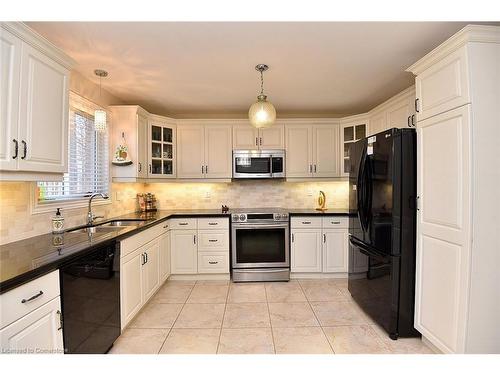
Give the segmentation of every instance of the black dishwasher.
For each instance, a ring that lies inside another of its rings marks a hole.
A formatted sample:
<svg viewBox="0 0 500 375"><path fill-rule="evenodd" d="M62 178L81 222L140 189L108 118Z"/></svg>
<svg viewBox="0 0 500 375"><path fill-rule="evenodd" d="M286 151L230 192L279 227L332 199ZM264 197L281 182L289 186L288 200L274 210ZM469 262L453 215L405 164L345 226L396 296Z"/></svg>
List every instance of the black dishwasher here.
<svg viewBox="0 0 500 375"><path fill-rule="evenodd" d="M99 354L106 353L111 347L120 334L121 330L120 313L120 257L119 247L116 241L104 246L100 246L82 256L72 260L60 267L61 294L62 298L63 332L65 353L74 353Z"/></svg>

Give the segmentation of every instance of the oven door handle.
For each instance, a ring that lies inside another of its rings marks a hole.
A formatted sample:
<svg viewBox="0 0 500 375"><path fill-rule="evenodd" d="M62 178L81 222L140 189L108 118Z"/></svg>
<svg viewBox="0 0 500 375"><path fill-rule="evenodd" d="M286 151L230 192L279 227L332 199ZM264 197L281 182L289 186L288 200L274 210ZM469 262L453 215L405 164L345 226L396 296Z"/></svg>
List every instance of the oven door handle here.
<svg viewBox="0 0 500 375"><path fill-rule="evenodd" d="M275 228L279 228L288 229L289 227L288 223L284 224L256 224L252 223L250 224L236 223L238 224L234 223L231 225L235 228L244 229L258 229Z"/></svg>

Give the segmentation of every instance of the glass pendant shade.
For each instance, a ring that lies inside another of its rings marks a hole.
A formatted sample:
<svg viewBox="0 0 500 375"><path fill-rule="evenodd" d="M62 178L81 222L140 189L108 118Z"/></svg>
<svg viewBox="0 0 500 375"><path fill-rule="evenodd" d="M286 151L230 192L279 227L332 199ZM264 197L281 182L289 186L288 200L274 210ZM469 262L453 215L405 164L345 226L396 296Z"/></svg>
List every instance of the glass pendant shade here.
<svg viewBox="0 0 500 375"><path fill-rule="evenodd" d="M276 119L276 111L272 103L271 103L266 100L268 98L264 95L259 95L257 101L251 105L248 113L250 124L256 128L265 128L269 127L273 125Z"/></svg>
<svg viewBox="0 0 500 375"><path fill-rule="evenodd" d="M96 131L105 131L107 126L106 117L106 112L103 110L95 110L94 117L94 126Z"/></svg>

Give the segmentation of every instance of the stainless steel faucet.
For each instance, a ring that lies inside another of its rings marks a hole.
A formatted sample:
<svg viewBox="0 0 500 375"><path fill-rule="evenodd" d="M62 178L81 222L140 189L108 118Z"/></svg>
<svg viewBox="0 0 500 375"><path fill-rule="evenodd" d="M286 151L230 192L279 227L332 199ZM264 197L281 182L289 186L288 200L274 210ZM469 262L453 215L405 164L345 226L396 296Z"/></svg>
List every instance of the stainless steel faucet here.
<svg viewBox="0 0 500 375"><path fill-rule="evenodd" d="M95 193L90 196L88 206L87 221L87 225L92 225L95 219L99 218L103 218L103 216L95 216L93 215L91 206L93 198L97 196L101 196L103 199L107 199L110 198L106 195L101 193Z"/></svg>

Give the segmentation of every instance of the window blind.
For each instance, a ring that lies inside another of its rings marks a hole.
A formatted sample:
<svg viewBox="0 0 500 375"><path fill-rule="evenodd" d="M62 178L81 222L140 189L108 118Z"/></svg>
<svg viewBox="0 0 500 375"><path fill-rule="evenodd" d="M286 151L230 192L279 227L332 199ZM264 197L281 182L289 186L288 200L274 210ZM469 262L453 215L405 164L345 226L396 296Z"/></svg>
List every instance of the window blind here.
<svg viewBox="0 0 500 375"><path fill-rule="evenodd" d="M64 174L63 182L38 182L38 202L46 202L60 200L72 200L84 198L92 193L109 193L108 131L95 131L93 112L88 106L77 105L75 101L70 100L68 159L68 173Z"/></svg>

